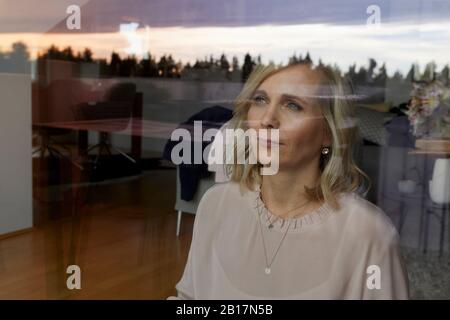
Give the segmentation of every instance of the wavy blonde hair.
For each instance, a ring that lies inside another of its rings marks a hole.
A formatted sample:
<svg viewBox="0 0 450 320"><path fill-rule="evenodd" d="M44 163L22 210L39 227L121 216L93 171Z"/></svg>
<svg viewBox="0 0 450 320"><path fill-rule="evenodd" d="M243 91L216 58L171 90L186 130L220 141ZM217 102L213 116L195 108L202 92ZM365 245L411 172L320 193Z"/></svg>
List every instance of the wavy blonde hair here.
<svg viewBox="0 0 450 320"><path fill-rule="evenodd" d="M355 120L354 110L349 88L338 74L328 67L320 66L311 69L320 74L320 88L325 88L325 94L318 93L319 104L326 123L326 129L332 139L330 154L320 156L320 179L314 188L305 188L306 195L310 200L328 202L334 209L339 209L339 204L336 197L341 193L354 191L364 186L365 182L368 190L370 183L368 177L358 167L354 162L352 149L358 137L358 132ZM280 68L271 65L267 66L257 66L251 74L234 103L235 107L232 118L227 128L247 130L247 115L253 93L265 79L278 72L296 65L290 65ZM260 172L260 164L249 164L248 157L250 152L249 145L245 145L245 163L227 163L226 170L232 181L240 183L241 188L246 187L253 190L255 183L261 184L262 179ZM235 155L237 154L237 146L235 143L233 147Z"/></svg>

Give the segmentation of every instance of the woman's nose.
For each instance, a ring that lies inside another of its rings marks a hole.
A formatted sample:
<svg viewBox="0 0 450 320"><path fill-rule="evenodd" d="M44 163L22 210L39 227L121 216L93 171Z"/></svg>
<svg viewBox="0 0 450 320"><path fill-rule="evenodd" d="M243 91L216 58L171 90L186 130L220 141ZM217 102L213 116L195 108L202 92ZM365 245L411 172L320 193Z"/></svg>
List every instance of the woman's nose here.
<svg viewBox="0 0 450 320"><path fill-rule="evenodd" d="M276 111L276 107L272 106L270 106L266 111L263 116L261 120L261 125L264 127L277 128L279 127L279 123L278 116Z"/></svg>

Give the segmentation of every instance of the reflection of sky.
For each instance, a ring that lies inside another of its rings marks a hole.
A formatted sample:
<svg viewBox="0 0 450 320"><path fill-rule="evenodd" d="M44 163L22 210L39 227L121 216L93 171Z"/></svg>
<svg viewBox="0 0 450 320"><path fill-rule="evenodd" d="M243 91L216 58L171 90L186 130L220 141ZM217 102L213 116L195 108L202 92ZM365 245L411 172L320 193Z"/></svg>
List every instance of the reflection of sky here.
<svg viewBox="0 0 450 320"><path fill-rule="evenodd" d="M237 54L241 61L246 51L254 55L261 54L264 61L285 62L294 52L304 55L308 50L315 61L320 57L324 63L337 63L343 70L355 62L359 65L366 64L369 57L375 58L379 63L386 62L389 73L399 70L406 73L414 61L422 65L434 59L439 67L449 62L450 42L450 1L435 0L425 1L414 0L376 1L381 10L381 28L368 28L365 23L368 16L365 9L374 1L358 0L337 1L327 0L286 0L282 1L262 0L231 0L227 1L209 0L171 0L157 1L131 0L127 1L109 0L73 1L59 0L58 4L53 0L39 1L39 10L44 10L47 5L61 6L61 10L53 14L46 12L45 17L50 22L45 34L35 33L34 25L42 22L37 13L20 4L25 0L16 0L9 9L9 16L3 9L6 0L0 0L0 32L5 32L1 35L0 48L5 51L13 41L24 40L36 51L55 43L60 47L70 45L78 50L89 46L97 57L109 57L113 50L124 54L133 50L139 55L144 54L137 48L148 48L156 57L169 52L176 60L193 61L197 58L224 53L230 57ZM82 8L82 31L75 33L65 31L65 11L63 6L65 2L85 4ZM140 23L137 35L119 33L119 26L128 22ZM127 42L131 35L133 43Z"/></svg>

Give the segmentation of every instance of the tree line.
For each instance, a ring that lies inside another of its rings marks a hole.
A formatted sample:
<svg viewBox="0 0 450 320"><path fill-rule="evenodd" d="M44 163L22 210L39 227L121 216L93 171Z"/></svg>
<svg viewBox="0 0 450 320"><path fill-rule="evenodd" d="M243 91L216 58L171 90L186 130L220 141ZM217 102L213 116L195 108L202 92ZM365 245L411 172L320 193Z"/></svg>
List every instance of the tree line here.
<svg viewBox="0 0 450 320"><path fill-rule="evenodd" d="M263 63L260 55L253 57L248 53L244 56L242 65L236 56L231 57L231 62L226 55L222 54L217 58L211 55L202 59L198 59L193 63L184 64L180 61L176 61L171 54L166 54L158 58L149 53L140 59L133 55L122 57L118 52L112 52L109 59L94 59L92 51L88 48L75 52L70 46L60 49L53 44L37 56L38 61L49 59L68 61L76 63L86 63L97 64L100 77L135 77L188 78L192 74L200 72L200 74L216 73L225 80L236 79L243 82L247 79L255 66ZM337 64L327 64L326 66L332 69L340 75L348 79L353 83L359 85L378 86L383 87L388 79L401 83L421 80L428 80L439 79L449 86L450 70L448 64L438 71L435 61L430 61L421 71L418 64L413 63L406 76L397 71L389 77L385 63L379 64L375 59L369 58L367 65L357 66L355 62L344 73ZM15 71L26 72L30 69L30 57L27 47L24 43L18 42L13 44L10 51L4 52L0 51L0 72L11 72ZM308 51L305 56L294 54L288 59L287 64L295 64L300 63L314 65L325 65L320 58L315 64ZM237 77L231 78L232 73L239 75Z"/></svg>

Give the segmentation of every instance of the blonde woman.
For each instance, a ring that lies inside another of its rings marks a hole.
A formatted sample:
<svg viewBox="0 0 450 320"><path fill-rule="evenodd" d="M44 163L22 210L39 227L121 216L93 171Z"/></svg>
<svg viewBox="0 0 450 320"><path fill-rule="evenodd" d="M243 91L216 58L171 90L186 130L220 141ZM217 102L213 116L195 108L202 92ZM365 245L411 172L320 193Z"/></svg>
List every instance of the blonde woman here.
<svg viewBox="0 0 450 320"><path fill-rule="evenodd" d="M234 116L230 123L233 129L278 131L279 139L258 140L268 153L278 151L278 173L270 175L261 175L261 162L230 163L227 168L231 181L213 186L203 196L196 215L191 246L183 276L176 286L178 295L168 299L408 299L408 281L399 250L398 235L390 221L381 210L356 194L364 183L364 175L353 162L352 155L356 137L355 123L348 93L341 79L325 67L314 68L307 65L293 65L282 68L260 67L253 72L236 101ZM246 148L245 155L251 154Z"/></svg>

